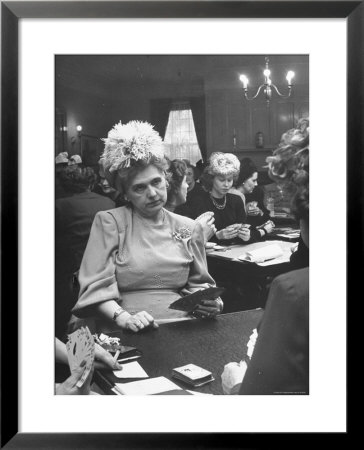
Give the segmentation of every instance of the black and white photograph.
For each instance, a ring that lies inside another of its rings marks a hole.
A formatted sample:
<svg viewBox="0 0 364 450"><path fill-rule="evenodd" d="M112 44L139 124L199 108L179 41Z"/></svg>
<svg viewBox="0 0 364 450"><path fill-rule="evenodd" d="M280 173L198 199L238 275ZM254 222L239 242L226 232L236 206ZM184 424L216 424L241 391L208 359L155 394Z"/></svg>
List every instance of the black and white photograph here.
<svg viewBox="0 0 364 450"><path fill-rule="evenodd" d="M309 395L309 54L196 55L55 55L55 269L56 395Z"/></svg>
<svg viewBox="0 0 364 450"><path fill-rule="evenodd" d="M362 265L353 256L361 246L363 182L363 2L321 1L132 1L7 1L1 2L1 234L1 448L220 448L261 446L261 440L288 435L348 434L348 299L361 292Z"/></svg>

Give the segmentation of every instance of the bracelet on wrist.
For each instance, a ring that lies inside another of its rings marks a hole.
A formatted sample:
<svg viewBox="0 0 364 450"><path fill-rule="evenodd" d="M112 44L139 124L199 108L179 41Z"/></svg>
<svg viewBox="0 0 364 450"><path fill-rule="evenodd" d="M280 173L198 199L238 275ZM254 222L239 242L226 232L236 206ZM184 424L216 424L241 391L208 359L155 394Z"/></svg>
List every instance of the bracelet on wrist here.
<svg viewBox="0 0 364 450"><path fill-rule="evenodd" d="M114 321L116 321L117 317L118 317L122 314L128 312L121 307L119 307L114 313L112 319Z"/></svg>

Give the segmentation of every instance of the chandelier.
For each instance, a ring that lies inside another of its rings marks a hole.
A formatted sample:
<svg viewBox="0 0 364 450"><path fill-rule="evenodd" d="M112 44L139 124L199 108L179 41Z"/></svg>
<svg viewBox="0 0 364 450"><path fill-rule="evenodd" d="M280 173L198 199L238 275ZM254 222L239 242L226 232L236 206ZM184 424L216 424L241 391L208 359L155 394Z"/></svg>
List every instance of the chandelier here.
<svg viewBox="0 0 364 450"><path fill-rule="evenodd" d="M245 74L240 75L240 80L243 84L244 96L249 101L255 99L263 89L267 104L268 107L272 96L273 89L275 90L279 97L286 99L290 97L292 90L292 78L295 76L294 72L290 70L287 72L286 79L288 83L288 90L287 94L282 94L278 89L276 85L272 83L270 76L271 72L269 68L269 58L265 56L265 68L263 72L264 76L264 84L260 85L255 95L251 97L248 96L248 85L249 81Z"/></svg>

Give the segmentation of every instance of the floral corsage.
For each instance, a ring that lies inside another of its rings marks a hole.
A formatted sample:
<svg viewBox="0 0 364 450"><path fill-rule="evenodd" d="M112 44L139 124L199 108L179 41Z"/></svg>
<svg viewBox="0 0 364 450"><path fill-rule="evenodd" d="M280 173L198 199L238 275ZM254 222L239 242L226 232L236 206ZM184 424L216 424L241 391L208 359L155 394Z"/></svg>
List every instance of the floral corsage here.
<svg viewBox="0 0 364 450"><path fill-rule="evenodd" d="M180 240L187 239L191 237L192 233L190 229L186 227L180 227L180 228L172 233L172 235L176 240Z"/></svg>

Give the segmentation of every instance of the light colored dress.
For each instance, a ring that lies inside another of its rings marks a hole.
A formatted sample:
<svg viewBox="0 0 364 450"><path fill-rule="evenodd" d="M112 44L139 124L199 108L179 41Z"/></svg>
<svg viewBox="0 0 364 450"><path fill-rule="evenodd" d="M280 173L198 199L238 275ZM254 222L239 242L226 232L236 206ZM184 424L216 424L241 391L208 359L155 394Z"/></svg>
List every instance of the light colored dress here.
<svg viewBox="0 0 364 450"><path fill-rule="evenodd" d="M184 317L187 313L167 308L171 303L186 294L205 288L215 286L215 282L208 273L202 229L200 224L188 218L163 209L164 217L163 223L155 225L144 219L129 207L122 207L98 213L93 223L88 243L84 254L79 273L80 293L78 301L72 311L77 317L87 317L90 313L89 307L111 299L117 300L129 314L144 310L148 312L156 319L167 319Z"/></svg>

